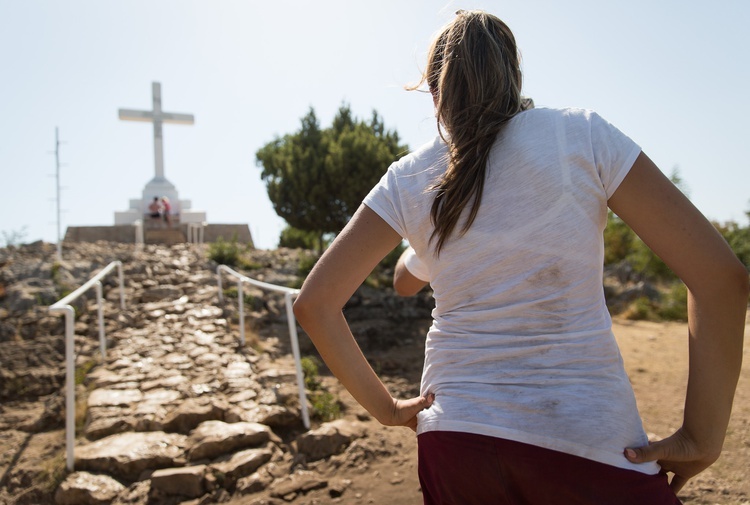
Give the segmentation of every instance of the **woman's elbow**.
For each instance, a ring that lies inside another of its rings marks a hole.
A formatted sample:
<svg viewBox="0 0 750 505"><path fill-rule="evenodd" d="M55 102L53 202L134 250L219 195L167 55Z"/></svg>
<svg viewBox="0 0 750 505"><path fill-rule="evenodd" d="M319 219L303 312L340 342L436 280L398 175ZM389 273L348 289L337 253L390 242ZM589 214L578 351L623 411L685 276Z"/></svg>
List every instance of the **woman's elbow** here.
<svg viewBox="0 0 750 505"><path fill-rule="evenodd" d="M746 306L750 292L750 277L748 271L745 267L739 260L736 259L730 263L725 265L723 269L714 273L713 279L716 284L714 287L709 289L705 294L714 296L718 295L725 300L736 300L738 304Z"/></svg>
<svg viewBox="0 0 750 505"><path fill-rule="evenodd" d="M732 255L732 261L725 266L724 275L725 283L729 291L746 301L750 295L750 276L746 267L736 256Z"/></svg>
<svg viewBox="0 0 750 505"><path fill-rule="evenodd" d="M301 293L295 300L293 304L293 313L298 322L304 327L310 320L315 312L314 306L314 301L311 297Z"/></svg>

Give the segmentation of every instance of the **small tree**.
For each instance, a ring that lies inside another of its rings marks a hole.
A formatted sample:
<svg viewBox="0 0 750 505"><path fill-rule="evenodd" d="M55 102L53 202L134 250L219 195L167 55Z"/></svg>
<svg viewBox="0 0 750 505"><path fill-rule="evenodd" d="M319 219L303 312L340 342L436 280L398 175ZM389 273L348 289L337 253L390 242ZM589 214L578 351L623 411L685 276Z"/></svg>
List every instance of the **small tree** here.
<svg viewBox="0 0 750 505"><path fill-rule="evenodd" d="M370 122L354 119L348 106L342 104L330 128L322 130L312 107L302 119L300 131L276 139L262 147L256 154L256 162L262 169L261 176L266 184L269 197L277 214L293 227L316 234L318 251L322 252L325 233L338 233L351 217L371 188L375 185L391 163L409 149L399 143L398 133L386 130L378 114L374 111Z"/></svg>

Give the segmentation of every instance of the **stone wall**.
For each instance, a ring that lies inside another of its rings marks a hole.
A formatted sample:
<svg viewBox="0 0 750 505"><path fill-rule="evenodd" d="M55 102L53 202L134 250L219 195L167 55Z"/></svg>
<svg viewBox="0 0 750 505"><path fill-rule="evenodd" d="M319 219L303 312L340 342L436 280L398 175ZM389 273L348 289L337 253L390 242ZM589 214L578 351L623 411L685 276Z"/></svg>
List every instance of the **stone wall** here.
<svg viewBox="0 0 750 505"><path fill-rule="evenodd" d="M135 243L135 227L131 225L116 225L112 226L68 226L63 242L72 243L106 241L131 244ZM239 243L253 245L253 241L248 224L207 224L204 230L204 242L215 242L220 237L228 241L232 240L235 235ZM183 224L178 227L187 238L187 225Z"/></svg>
<svg viewBox="0 0 750 505"><path fill-rule="evenodd" d="M131 225L117 225L113 226L68 226L63 242L89 242L106 241L124 243L135 243L135 227Z"/></svg>

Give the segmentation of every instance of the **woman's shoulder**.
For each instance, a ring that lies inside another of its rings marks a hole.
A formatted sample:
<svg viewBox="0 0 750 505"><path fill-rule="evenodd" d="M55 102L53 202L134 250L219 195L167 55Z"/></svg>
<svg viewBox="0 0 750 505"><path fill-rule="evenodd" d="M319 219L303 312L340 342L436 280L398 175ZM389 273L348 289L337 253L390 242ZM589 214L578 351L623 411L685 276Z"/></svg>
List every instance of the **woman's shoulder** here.
<svg viewBox="0 0 750 505"><path fill-rule="evenodd" d="M447 153L447 146L444 140L438 135L430 141L422 145L418 148L402 157L393 164L392 169L398 172L409 172L420 171L438 165L444 160Z"/></svg>
<svg viewBox="0 0 750 505"><path fill-rule="evenodd" d="M602 125L604 125L608 122L595 111L591 109L575 107L554 108L548 107L539 107L519 113L511 122L518 131L545 131L551 129L563 128L567 131L580 131L584 132L599 128Z"/></svg>
<svg viewBox="0 0 750 505"><path fill-rule="evenodd" d="M517 117L525 117L531 119L570 118L588 121L594 116L598 115L594 110L585 108L575 107L564 107L560 108L546 107L539 107L519 113Z"/></svg>

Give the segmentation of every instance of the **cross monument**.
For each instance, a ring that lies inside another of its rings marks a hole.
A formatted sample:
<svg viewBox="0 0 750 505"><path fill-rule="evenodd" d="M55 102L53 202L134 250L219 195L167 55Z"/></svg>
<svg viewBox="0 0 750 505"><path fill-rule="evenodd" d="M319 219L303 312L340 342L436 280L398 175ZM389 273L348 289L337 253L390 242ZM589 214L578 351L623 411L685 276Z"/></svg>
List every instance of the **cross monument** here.
<svg viewBox="0 0 750 505"><path fill-rule="evenodd" d="M143 218L151 201L155 197L166 197L170 200L174 214L178 216L179 222L200 222L205 221L205 212L190 211L190 200L179 200L177 191L174 185L165 178L164 171L163 123L192 125L195 121L193 114L166 112L162 110L161 86L159 82L152 82L152 110L118 109L118 115L121 120L148 122L153 123L154 164L154 177L145 186L140 200L131 200L129 211L115 213L115 224L129 224Z"/></svg>
<svg viewBox="0 0 750 505"><path fill-rule="evenodd" d="M186 124L190 125L194 124L194 118L193 114L173 113L162 111L161 96L161 85L157 82L152 82L152 110L148 111L125 109L119 109L118 113L121 120L127 120L149 122L153 123L154 152L155 172L155 179L164 179L164 164L162 123Z"/></svg>

